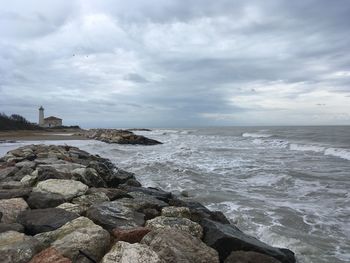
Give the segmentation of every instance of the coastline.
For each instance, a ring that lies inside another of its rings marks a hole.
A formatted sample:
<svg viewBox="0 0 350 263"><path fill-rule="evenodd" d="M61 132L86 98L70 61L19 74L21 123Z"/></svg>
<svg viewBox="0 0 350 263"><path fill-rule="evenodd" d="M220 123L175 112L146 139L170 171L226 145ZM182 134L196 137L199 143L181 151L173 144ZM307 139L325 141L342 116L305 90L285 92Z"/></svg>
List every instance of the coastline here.
<svg viewBox="0 0 350 263"><path fill-rule="evenodd" d="M53 129L51 130L18 130L4 131L0 131L0 142L3 141L36 141L57 140L89 140L85 136L78 134L82 130L76 129Z"/></svg>

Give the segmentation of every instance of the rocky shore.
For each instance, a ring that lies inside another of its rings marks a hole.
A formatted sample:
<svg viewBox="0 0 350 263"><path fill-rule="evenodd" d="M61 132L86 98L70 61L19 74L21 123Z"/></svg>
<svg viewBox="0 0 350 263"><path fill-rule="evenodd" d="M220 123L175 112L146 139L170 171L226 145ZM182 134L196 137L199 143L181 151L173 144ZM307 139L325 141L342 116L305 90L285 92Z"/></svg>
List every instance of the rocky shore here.
<svg viewBox="0 0 350 263"><path fill-rule="evenodd" d="M92 129L84 131L80 134L90 139L93 139L101 141L108 143L127 144L131 144L152 145L161 144L161 142L151 139L141 135L137 135L133 133L133 132L129 130L111 129ZM136 130L142 130L144 131L148 129L133 129Z"/></svg>
<svg viewBox="0 0 350 263"><path fill-rule="evenodd" d="M100 262L161 263L171 262L192 263L238 262L245 263L251 262L270 263L295 263L294 253L288 249L272 247L242 232L236 227L219 211L211 211L199 203L185 199L159 189L142 187L133 174L118 168L107 159L92 155L75 147L66 146L28 145L9 152L0 159L0 262L23 263L27 262L36 263ZM101 134L92 136L103 139L110 136Z"/></svg>

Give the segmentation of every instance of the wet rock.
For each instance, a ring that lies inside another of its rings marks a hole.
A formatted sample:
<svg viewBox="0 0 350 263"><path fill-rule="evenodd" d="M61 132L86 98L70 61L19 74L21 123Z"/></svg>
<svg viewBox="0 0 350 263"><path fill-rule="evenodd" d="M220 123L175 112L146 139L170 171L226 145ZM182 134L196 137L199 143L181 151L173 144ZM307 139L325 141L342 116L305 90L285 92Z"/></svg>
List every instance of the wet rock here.
<svg viewBox="0 0 350 263"><path fill-rule="evenodd" d="M160 259L156 252L155 252L147 246L143 244L130 244L126 242L120 241L115 244L107 254L102 259L101 263L120 263L125 262L125 263L129 262L136 263L166 263Z"/></svg>
<svg viewBox="0 0 350 263"><path fill-rule="evenodd" d="M203 219L201 223L204 230L204 236L203 241L209 246L216 249L219 252L220 260L223 261L229 256L232 251L242 250L247 251L252 251L264 254L273 257L277 259L283 263L294 263L295 261L294 253L286 249L283 249L272 247L264 243L253 237L247 235L240 231L237 227L230 225L224 224L207 219Z"/></svg>
<svg viewBox="0 0 350 263"><path fill-rule="evenodd" d="M75 197L85 194L89 187L79 181L69 180L54 179L50 179L45 181L39 182L35 188L33 188L34 193L35 192L44 192L58 194L62 195L65 199L65 200L69 200Z"/></svg>
<svg viewBox="0 0 350 263"><path fill-rule="evenodd" d="M27 203L21 198L14 198L10 199L4 199L0 200L0 211L3 215L1 221L3 223L15 223L17 217L21 212L25 211L28 207Z"/></svg>
<svg viewBox="0 0 350 263"><path fill-rule="evenodd" d="M19 233L14 231L9 231L0 233L0 259L2 263L26 263L38 252L44 247L39 241L32 237L24 235L23 233Z"/></svg>
<svg viewBox="0 0 350 263"><path fill-rule="evenodd" d="M127 191L121 189L113 188L89 188L89 190L85 193L88 194L98 193L102 193L106 194L110 201L113 201L117 199L126 198L131 198L131 197L128 193L127 195Z"/></svg>
<svg viewBox="0 0 350 263"><path fill-rule="evenodd" d="M281 262L274 258L260 253L248 251L234 251L230 254L229 258L228 256L224 262L225 263L257 263L255 262L264 263L281 263Z"/></svg>
<svg viewBox="0 0 350 263"><path fill-rule="evenodd" d="M31 188L21 188L19 189L0 189L0 199L4 199L19 198L21 197L25 199L28 198L28 197L32 190Z"/></svg>
<svg viewBox="0 0 350 263"><path fill-rule="evenodd" d="M189 208L185 207L178 207L170 206L168 207L164 207L162 210L161 215L167 217L177 217L186 218L190 219L191 217L190 211Z"/></svg>
<svg viewBox="0 0 350 263"><path fill-rule="evenodd" d="M123 189L129 192L141 192L143 193L154 197L165 202L167 202L172 198L172 194L169 192L164 191L156 188L150 188L138 187L130 186L124 185L126 186L121 186L122 188Z"/></svg>
<svg viewBox="0 0 350 263"><path fill-rule="evenodd" d="M121 229L117 228L112 230L112 234L116 239L118 241L124 241L130 243L139 243L145 235L151 231L151 229L150 228L142 227L138 227L134 228L126 229Z"/></svg>
<svg viewBox="0 0 350 263"><path fill-rule="evenodd" d="M138 226L142 226L144 223L144 214L135 211L135 210L128 207L116 200L117 201L107 202L91 206L86 212L86 216L92 220L97 224L102 226L106 229L111 230L117 227L126 229Z"/></svg>
<svg viewBox="0 0 350 263"><path fill-rule="evenodd" d="M63 203L56 207L56 208L60 208L65 210L69 212L77 213L77 214L81 215L85 212L87 208L82 206L78 204L68 203Z"/></svg>
<svg viewBox="0 0 350 263"><path fill-rule="evenodd" d="M125 184L129 186L140 187L142 186L140 182L135 179L130 179L126 181Z"/></svg>
<svg viewBox="0 0 350 263"><path fill-rule="evenodd" d="M73 176L72 179L80 181L90 187L107 187L107 184L97 172L95 169L91 168L77 168L79 169L74 169L72 172Z"/></svg>
<svg viewBox="0 0 350 263"><path fill-rule="evenodd" d="M25 232L32 235L40 233L54 230L60 227L70 221L74 219L79 217L79 215L75 213L69 212L63 209L57 208L49 208L45 209L41 209L27 210L19 214L16 221L25 227Z"/></svg>
<svg viewBox="0 0 350 263"><path fill-rule="evenodd" d="M123 184L129 180L134 179L135 179L135 177L133 173L130 173L120 169L117 169L119 170L107 174L103 174L103 179L106 183L108 187L117 187L122 184Z"/></svg>
<svg viewBox="0 0 350 263"><path fill-rule="evenodd" d="M65 200L64 196L60 195L61 194L42 192L32 192L27 200L27 202L30 208L34 209L38 209L49 208L55 207L65 202Z"/></svg>
<svg viewBox="0 0 350 263"><path fill-rule="evenodd" d="M50 247L46 249L37 254L33 257L29 263L72 263L72 261L70 259L65 257L53 247Z"/></svg>
<svg viewBox="0 0 350 263"><path fill-rule="evenodd" d="M2 233L7 231L11 231L22 232L20 233L24 232L24 228L21 224L15 223L0 223L0 233Z"/></svg>
<svg viewBox="0 0 350 263"><path fill-rule="evenodd" d="M204 206L198 202L181 200L176 198L174 198L169 201L169 205L173 206L188 207L190 210L191 216L191 220L196 222L200 222L202 218L207 218L225 224L230 224L229 220L228 220L222 212L216 211L211 211Z"/></svg>
<svg viewBox="0 0 350 263"><path fill-rule="evenodd" d="M218 253L213 249L204 244L201 240L193 236L188 233L172 229L157 229L159 230L154 230L149 233L142 239L141 243L147 245L158 254L161 259L168 263L175 263L179 262L184 263L219 263Z"/></svg>
<svg viewBox="0 0 350 263"><path fill-rule="evenodd" d="M107 251L110 241L110 236L108 232L101 227L93 223L92 221L85 217L79 217L64 225L58 229L53 231L39 234L34 237L45 244L51 246L64 256L69 258L75 262L99 262L99 261ZM93 261L89 260L88 258L92 259Z"/></svg>
<svg viewBox="0 0 350 263"><path fill-rule="evenodd" d="M155 209L160 210L164 207L168 206L169 205L165 202L160 200L150 195L145 194L141 192L129 192L128 194L133 198L131 199L126 198L120 199L120 202L124 203L126 206L131 207L137 210L139 210L151 208Z"/></svg>
<svg viewBox="0 0 350 263"><path fill-rule="evenodd" d="M161 216L147 221L146 223L146 227L148 227L152 229L169 229L180 230L188 233L198 238L202 238L203 232L202 228L199 224L192 221L186 218L182 218L168 217Z"/></svg>

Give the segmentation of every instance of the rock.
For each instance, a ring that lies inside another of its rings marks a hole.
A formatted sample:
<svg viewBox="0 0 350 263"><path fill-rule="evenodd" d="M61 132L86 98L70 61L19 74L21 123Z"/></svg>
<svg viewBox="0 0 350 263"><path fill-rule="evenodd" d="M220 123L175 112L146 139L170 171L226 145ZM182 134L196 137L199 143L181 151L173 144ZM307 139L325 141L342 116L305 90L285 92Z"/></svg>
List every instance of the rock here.
<svg viewBox="0 0 350 263"><path fill-rule="evenodd" d="M25 187L27 186L25 184L24 186L21 182L15 181L10 181L4 182L4 181L0 183L0 189L19 189Z"/></svg>
<svg viewBox="0 0 350 263"><path fill-rule="evenodd" d="M33 257L29 263L72 263L72 261L70 259L65 257L53 247L50 247L46 249L37 254Z"/></svg>
<svg viewBox="0 0 350 263"><path fill-rule="evenodd" d="M192 221L186 218L181 218L169 217L159 216L146 222L146 227L148 227L152 229L169 229L180 230L190 234L200 239L202 238L203 232L202 228L199 224Z"/></svg>
<svg viewBox="0 0 350 263"><path fill-rule="evenodd" d="M253 237L247 235L240 231L237 227L230 225L217 222L204 218L201 223L204 230L204 236L203 241L209 246L215 249L219 252L220 260L223 261L229 256L232 251L241 250L248 251L252 251L264 254L273 257L277 259L283 263L295 263L294 253L286 249L272 247L264 243Z"/></svg>
<svg viewBox="0 0 350 263"><path fill-rule="evenodd" d="M101 263L124 263L122 262L129 263L127 262L134 263L166 263L160 259L156 252L152 250L147 246L143 244L130 244L126 242L120 241L115 244L107 254L102 259Z"/></svg>
<svg viewBox="0 0 350 263"><path fill-rule="evenodd" d="M144 227L134 227L136 228L125 229L121 229L117 228L112 230L112 234L116 239L118 241L124 241L130 243L139 243L145 235L151 231L151 229Z"/></svg>
<svg viewBox="0 0 350 263"><path fill-rule="evenodd" d="M39 168L46 168L53 169L57 172L61 174L71 174L75 169L84 168L85 168L85 166L80 164L69 162L64 162L60 163L50 163L46 165L40 165Z"/></svg>
<svg viewBox="0 0 350 263"><path fill-rule="evenodd" d="M177 217L186 218L190 219L191 216L189 208L185 207L178 207L170 206L168 207L164 207L162 210L161 214L162 216L171 217Z"/></svg>
<svg viewBox="0 0 350 263"><path fill-rule="evenodd" d="M32 192L27 200L27 202L30 208L34 209L47 208L55 207L65 202L65 200L64 196L60 195L61 194L42 192Z"/></svg>
<svg viewBox="0 0 350 263"><path fill-rule="evenodd" d="M73 176L72 179L80 181L90 187L107 187L107 184L97 172L95 169L91 168L77 168L72 171Z"/></svg>
<svg viewBox="0 0 350 263"><path fill-rule="evenodd" d="M35 192L42 192L53 193L62 195L65 199L66 200L70 200L75 197L85 194L89 187L79 181L69 180L54 179L50 179L45 181L39 182L35 188L33 188L34 193Z"/></svg>
<svg viewBox="0 0 350 263"><path fill-rule="evenodd" d="M145 215L145 220L149 220L159 216L162 214L156 209L150 208L145 208L147 209L142 209L142 213L146 214Z"/></svg>
<svg viewBox="0 0 350 263"><path fill-rule="evenodd" d="M49 208L45 209L40 209L28 210L23 212L19 214L16 221L25 227L25 232L32 235L40 233L54 230L60 227L70 221L80 216L75 213L69 212L63 209L57 208Z"/></svg>
<svg viewBox="0 0 350 263"><path fill-rule="evenodd" d="M110 236L108 232L101 227L93 223L92 221L85 217L79 217L64 225L59 229L49 232L39 234L34 237L46 244L51 246L64 256L69 258L75 262L99 262L100 260L107 251L110 241ZM91 258L93 261L87 259Z"/></svg>
<svg viewBox="0 0 350 263"><path fill-rule="evenodd" d="M148 195L152 196L160 200L167 202L172 198L172 194L169 192L164 191L156 188L150 188L138 187L123 185L122 188L128 192L141 192Z"/></svg>
<svg viewBox="0 0 350 263"><path fill-rule="evenodd" d="M38 252L44 247L39 241L32 237L24 235L23 233L19 233L14 231L8 231L6 232L0 233L0 253L1 257L0 259L2 263L26 263Z"/></svg>
<svg viewBox="0 0 350 263"><path fill-rule="evenodd" d="M193 236L188 233L172 229L159 229L150 232L142 239L141 243L148 245L151 249L155 251L164 262L171 263L175 263L179 262L184 263L219 263L218 253L213 249L207 246L199 239Z"/></svg>
<svg viewBox="0 0 350 263"><path fill-rule="evenodd" d="M13 175L11 179L16 181L20 181L24 176L29 175L33 172L33 169L29 167L25 166L23 167Z"/></svg>
<svg viewBox="0 0 350 263"><path fill-rule="evenodd" d="M274 258L260 253L249 251L234 251L230 254L229 258L228 256L224 262L225 263L257 263L255 262L264 263L281 263L281 262Z"/></svg>
<svg viewBox="0 0 350 263"><path fill-rule="evenodd" d="M116 200L117 201L107 202L91 206L86 212L86 216L92 220L97 224L102 226L106 229L111 230L117 227L126 229L138 226L142 226L144 223L144 214L138 212L128 207Z"/></svg>
<svg viewBox="0 0 350 263"><path fill-rule="evenodd" d="M21 188L19 189L0 189L0 199L6 199L17 198L21 197L25 199L28 198L28 197L32 190L31 188Z"/></svg>
<svg viewBox="0 0 350 263"><path fill-rule="evenodd" d="M169 205L165 202L160 200L150 195L140 192L129 192L129 194L132 198L133 199L127 198L125 198L118 200L123 203L127 206L131 207L137 210L140 210L150 208L160 210L164 207L168 206Z"/></svg>
<svg viewBox="0 0 350 263"><path fill-rule="evenodd" d="M17 167L13 166L12 167L8 167L0 169L0 181L9 177L13 176L19 169Z"/></svg>
<svg viewBox="0 0 350 263"><path fill-rule="evenodd" d="M26 161L19 162L15 164L16 167L20 169L20 168L27 167L32 169L35 168L36 164L35 162L24 160Z"/></svg>
<svg viewBox="0 0 350 263"><path fill-rule="evenodd" d="M92 188L94 187L90 188L89 189L86 193L86 194L101 193L105 193L110 200L111 201L113 201L117 199L126 198L131 198L131 196L127 194L127 191L121 189L111 188Z"/></svg>
<svg viewBox="0 0 350 263"><path fill-rule="evenodd" d="M10 199L4 199L0 200L0 211L3 215L1 221L3 223L15 223L17 217L21 212L25 211L28 207L27 203L21 198L14 198Z"/></svg>
<svg viewBox="0 0 350 263"><path fill-rule="evenodd" d="M43 166L39 165L36 170L36 173L33 175L36 175L36 180L39 182L44 181L50 179L70 179L68 175L57 171L57 170L52 167L47 165Z"/></svg>
<svg viewBox="0 0 350 263"><path fill-rule="evenodd" d="M130 179L126 181L125 184L129 186L140 187L142 186L140 182L135 179Z"/></svg>
<svg viewBox="0 0 350 263"><path fill-rule="evenodd" d="M7 231L11 231L22 232L20 233L24 232L24 228L21 224L15 223L0 223L0 233L2 233Z"/></svg>
<svg viewBox="0 0 350 263"><path fill-rule="evenodd" d="M101 192L100 193L96 193L85 195L80 196L73 199L72 202L73 204L77 204L86 209L92 205L102 203L108 201L110 201L106 194Z"/></svg>
<svg viewBox="0 0 350 263"><path fill-rule="evenodd" d="M82 206L78 204L67 203L63 203L56 207L56 208L60 208L65 210L69 212L77 213L77 214L81 215L85 212L87 208Z"/></svg>
<svg viewBox="0 0 350 263"><path fill-rule="evenodd" d="M37 181L37 174L32 174L36 172L34 171L33 173L29 175L25 175L20 181L23 185L32 186L34 186Z"/></svg>
<svg viewBox="0 0 350 263"><path fill-rule="evenodd" d="M116 170L118 171L114 171L107 174L100 174L103 178L103 179L106 183L108 187L117 187L122 184L126 183L128 180L135 179L135 177L133 173L130 173L120 169Z"/></svg>
<svg viewBox="0 0 350 263"><path fill-rule="evenodd" d="M202 218L206 218L223 223L224 224L230 224L229 220L228 220L222 212L216 211L211 211L204 206L198 202L192 201L187 201L174 198L169 201L169 205L173 206L188 207L190 210L191 216L191 220L199 223L200 222Z"/></svg>

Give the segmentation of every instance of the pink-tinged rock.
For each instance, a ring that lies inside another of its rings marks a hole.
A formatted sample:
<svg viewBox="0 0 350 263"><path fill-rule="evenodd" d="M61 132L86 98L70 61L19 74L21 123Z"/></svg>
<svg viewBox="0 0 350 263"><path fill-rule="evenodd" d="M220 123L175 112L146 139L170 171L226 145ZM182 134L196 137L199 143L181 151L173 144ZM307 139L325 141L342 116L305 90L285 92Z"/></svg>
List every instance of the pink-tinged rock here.
<svg viewBox="0 0 350 263"><path fill-rule="evenodd" d="M52 247L50 247L46 249L37 254L33 257L29 263L71 263L72 261L68 258L65 257L61 254L54 248Z"/></svg>
<svg viewBox="0 0 350 263"><path fill-rule="evenodd" d="M149 228L141 227L135 227L137 228L125 229L118 229L120 228L113 229L112 233L114 237L115 237L117 241L124 241L130 243L139 243L145 235L151 231Z"/></svg>
<svg viewBox="0 0 350 263"><path fill-rule="evenodd" d="M17 216L23 211L24 211L28 208L28 204L21 198L12 198L10 199L4 199L0 200L0 211L3 215L1 221L3 223L15 223L16 221Z"/></svg>

